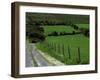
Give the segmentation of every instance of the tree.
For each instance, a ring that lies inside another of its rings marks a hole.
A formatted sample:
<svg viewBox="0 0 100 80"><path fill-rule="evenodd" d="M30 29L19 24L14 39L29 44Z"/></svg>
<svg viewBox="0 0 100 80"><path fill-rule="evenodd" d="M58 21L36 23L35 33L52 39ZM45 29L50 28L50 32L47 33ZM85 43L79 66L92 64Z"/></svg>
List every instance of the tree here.
<svg viewBox="0 0 100 80"><path fill-rule="evenodd" d="M32 17L32 14L28 13L26 15L26 36L30 39L32 40L30 41L34 43L45 40L44 31L43 27L41 25L40 27L40 22L36 22L34 19L34 17Z"/></svg>

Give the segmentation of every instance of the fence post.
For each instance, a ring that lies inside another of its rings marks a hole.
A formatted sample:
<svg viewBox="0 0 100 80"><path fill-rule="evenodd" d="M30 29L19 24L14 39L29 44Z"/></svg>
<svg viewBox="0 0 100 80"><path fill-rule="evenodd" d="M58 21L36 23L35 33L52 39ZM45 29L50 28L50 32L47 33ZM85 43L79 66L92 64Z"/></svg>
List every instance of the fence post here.
<svg viewBox="0 0 100 80"><path fill-rule="evenodd" d="M80 47L78 47L78 63L82 62L81 61L80 56Z"/></svg>
<svg viewBox="0 0 100 80"><path fill-rule="evenodd" d="M60 54L61 50L60 52L61 48L60 50L60 43L58 46L58 51Z"/></svg>
<svg viewBox="0 0 100 80"><path fill-rule="evenodd" d="M54 49L53 46L54 48L54 43L52 41L52 50Z"/></svg>
<svg viewBox="0 0 100 80"><path fill-rule="evenodd" d="M70 52L70 48L68 44L68 52L69 60L71 57Z"/></svg>
<svg viewBox="0 0 100 80"><path fill-rule="evenodd" d="M51 47L53 50L53 42L51 42Z"/></svg>
<svg viewBox="0 0 100 80"><path fill-rule="evenodd" d="M55 53L56 51L56 42L55 44Z"/></svg>
<svg viewBox="0 0 100 80"><path fill-rule="evenodd" d="M65 65L66 63L66 56L64 50L64 43L62 46L62 52L64 60Z"/></svg>

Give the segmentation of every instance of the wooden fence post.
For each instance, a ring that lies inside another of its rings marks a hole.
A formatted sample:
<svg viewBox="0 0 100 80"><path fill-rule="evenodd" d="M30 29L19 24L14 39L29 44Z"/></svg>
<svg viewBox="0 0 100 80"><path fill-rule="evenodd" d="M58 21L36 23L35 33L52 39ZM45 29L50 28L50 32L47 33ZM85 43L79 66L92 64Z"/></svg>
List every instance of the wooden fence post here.
<svg viewBox="0 0 100 80"><path fill-rule="evenodd" d="M66 63L66 59L67 61L66 57L64 49L66 49L64 47L64 43L62 46L62 52L64 60L65 65Z"/></svg>
<svg viewBox="0 0 100 80"><path fill-rule="evenodd" d="M78 63L82 62L81 61L80 54L80 47L78 47Z"/></svg>
<svg viewBox="0 0 100 80"><path fill-rule="evenodd" d="M58 48L58 52L60 53L61 52L60 45L59 43Z"/></svg>
<svg viewBox="0 0 100 80"><path fill-rule="evenodd" d="M70 48L68 44L68 52L69 60L71 57L70 52Z"/></svg>

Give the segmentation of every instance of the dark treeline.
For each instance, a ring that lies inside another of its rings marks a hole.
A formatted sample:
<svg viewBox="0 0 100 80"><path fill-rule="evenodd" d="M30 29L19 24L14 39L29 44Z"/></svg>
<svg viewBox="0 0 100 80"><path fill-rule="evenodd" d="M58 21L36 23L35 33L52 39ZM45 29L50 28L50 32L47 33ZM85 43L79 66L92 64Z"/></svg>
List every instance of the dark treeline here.
<svg viewBox="0 0 100 80"><path fill-rule="evenodd" d="M63 25L61 24L66 25L70 25L71 21L73 24L88 24L89 22L89 16L87 15L73 15L69 14L71 15L67 14L56 14L42 13L31 13L27 12L26 14L27 16L33 18L30 20L32 20L34 24L47 25Z"/></svg>
<svg viewBox="0 0 100 80"><path fill-rule="evenodd" d="M70 35L81 34L81 32L78 32L72 31L72 33L62 32L59 33L55 31L47 35L50 36L59 36Z"/></svg>
<svg viewBox="0 0 100 80"><path fill-rule="evenodd" d="M72 26L75 30L79 30L84 36L89 37L89 29L85 28L80 28L80 27L76 25L71 23L71 28Z"/></svg>

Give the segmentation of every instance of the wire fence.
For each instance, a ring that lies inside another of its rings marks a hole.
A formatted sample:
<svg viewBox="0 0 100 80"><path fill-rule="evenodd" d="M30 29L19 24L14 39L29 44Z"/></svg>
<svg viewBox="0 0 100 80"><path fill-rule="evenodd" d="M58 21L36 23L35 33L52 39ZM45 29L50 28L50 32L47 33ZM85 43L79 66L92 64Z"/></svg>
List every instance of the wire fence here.
<svg viewBox="0 0 100 80"><path fill-rule="evenodd" d="M44 43L43 43L45 48L48 48L49 52L48 54L53 57L62 62L66 64L79 64L81 61L81 51L80 47L75 48L75 52L73 52L73 47L72 49L70 45L67 45L59 43L55 43L51 42L51 43L46 42Z"/></svg>

